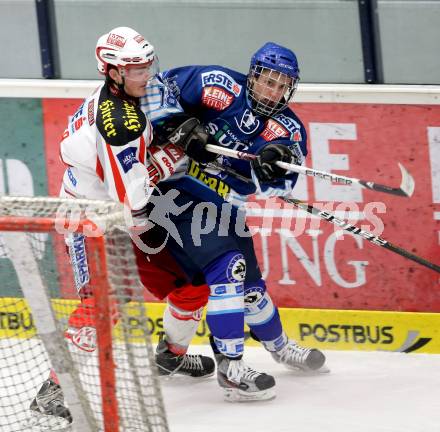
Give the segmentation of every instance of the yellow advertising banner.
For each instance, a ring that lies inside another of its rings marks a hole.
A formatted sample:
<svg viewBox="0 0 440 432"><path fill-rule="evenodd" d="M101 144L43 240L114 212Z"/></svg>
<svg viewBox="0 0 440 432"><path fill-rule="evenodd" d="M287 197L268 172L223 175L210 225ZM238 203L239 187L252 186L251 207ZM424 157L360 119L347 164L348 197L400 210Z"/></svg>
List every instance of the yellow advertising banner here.
<svg viewBox="0 0 440 432"><path fill-rule="evenodd" d="M440 313L396 312L310 309L280 308L280 314L286 333L302 345L328 350L396 351L394 352L440 353ZM2 298L0 302L0 338L26 338L35 336L35 324L24 299ZM149 331L155 343L163 329L162 316L165 304L161 303L146 303ZM65 323L69 314L78 302L71 300L52 300L57 319ZM204 316L192 344L204 344L208 342L209 330ZM134 338L139 331L138 309L131 308L129 304L125 306ZM257 342L247 336L247 344L256 346Z"/></svg>

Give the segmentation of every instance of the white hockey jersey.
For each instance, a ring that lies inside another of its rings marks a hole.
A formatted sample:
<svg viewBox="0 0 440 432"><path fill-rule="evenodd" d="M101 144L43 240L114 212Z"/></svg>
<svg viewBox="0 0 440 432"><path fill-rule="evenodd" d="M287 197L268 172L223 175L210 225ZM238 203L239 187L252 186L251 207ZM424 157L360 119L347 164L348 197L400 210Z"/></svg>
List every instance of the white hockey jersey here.
<svg viewBox="0 0 440 432"><path fill-rule="evenodd" d="M153 138L153 132L151 122L136 104L115 95L104 82L82 104L70 120L61 142L60 155L67 168L64 174L60 195L66 197L111 200L128 204L132 210L139 210L146 206L148 198L147 190L149 185L148 160L147 149ZM180 106L163 104L157 106L156 94L159 88L165 84L155 78L149 83L146 97L141 99L144 106L151 100L155 106L155 117L164 116L182 111Z"/></svg>

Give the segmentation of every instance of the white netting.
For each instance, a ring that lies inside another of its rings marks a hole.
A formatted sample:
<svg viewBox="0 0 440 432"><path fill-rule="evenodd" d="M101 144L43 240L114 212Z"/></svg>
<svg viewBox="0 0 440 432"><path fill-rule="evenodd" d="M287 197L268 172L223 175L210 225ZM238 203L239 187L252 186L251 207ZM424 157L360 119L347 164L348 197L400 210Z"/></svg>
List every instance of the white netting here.
<svg viewBox="0 0 440 432"><path fill-rule="evenodd" d="M72 200L44 197L34 198L0 197L0 276L2 283L0 302L0 419L0 432L67 430L75 426L75 416L72 427L61 417L35 415L29 407L53 366L53 343L47 343L47 329L36 329L36 316L30 308L36 302L29 299L36 291L41 298L47 295L56 324L58 334L62 335L69 325L89 319L100 321L91 292L87 305L78 310L79 301L64 236L55 232L41 232L44 223L75 214L75 220L90 219L101 227L105 226L104 242L105 257L104 261L85 236L91 283L94 279L93 267L104 268L109 290L109 309L106 316L112 317L111 343L116 383L116 406L119 425L118 431L168 431L167 423L151 345L143 288L140 284L130 236L120 228L124 226L123 207L115 203L84 200ZM92 430L105 431L103 410L98 350L87 352L77 348L65 338L61 338L61 348L55 354L72 366L69 374L73 377L83 410ZM30 297L24 286L32 288ZM17 227L13 232L10 226L14 223Z"/></svg>

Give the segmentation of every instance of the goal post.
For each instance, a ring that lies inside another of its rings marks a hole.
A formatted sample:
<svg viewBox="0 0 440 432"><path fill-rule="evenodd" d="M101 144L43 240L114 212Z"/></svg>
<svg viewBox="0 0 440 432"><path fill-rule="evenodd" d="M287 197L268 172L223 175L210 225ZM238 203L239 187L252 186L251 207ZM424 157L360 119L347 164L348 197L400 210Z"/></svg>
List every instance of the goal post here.
<svg viewBox="0 0 440 432"><path fill-rule="evenodd" d="M124 228L124 214L122 205L105 201L79 200L44 197L2 197L0 199L0 276L2 283L0 302L0 360L3 364L0 376L0 430L7 432L30 431L36 424L39 430L69 430L83 432L95 431L116 432L169 431L155 364L142 285L139 280L131 239ZM93 306L87 319L92 316L96 333L96 349L83 350L64 337L67 327L71 325L79 303L74 277L85 280ZM67 424L64 418L52 416L36 416L29 408L41 385L51 371L55 372L62 390L65 402L73 418L72 424ZM84 239L85 249L72 258L76 251L70 247L70 258L66 250L65 234L73 230L75 238ZM79 267L81 272L73 274L70 260L86 260Z"/></svg>

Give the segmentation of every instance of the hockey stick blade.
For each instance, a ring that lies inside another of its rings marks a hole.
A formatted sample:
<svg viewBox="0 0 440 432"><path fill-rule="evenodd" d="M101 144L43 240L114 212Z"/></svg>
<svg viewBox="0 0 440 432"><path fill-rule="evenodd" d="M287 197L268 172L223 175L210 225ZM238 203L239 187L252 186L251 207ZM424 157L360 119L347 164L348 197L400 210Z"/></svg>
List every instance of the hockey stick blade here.
<svg viewBox="0 0 440 432"><path fill-rule="evenodd" d="M277 162L277 165L287 170L314 177L317 177L329 181L345 184L345 185L358 184L367 189L403 197L409 197L413 194L415 185L414 179L405 168L404 166L399 163L398 164L402 174L402 180L399 188L394 188L389 186L383 185L369 181L352 178L327 172L313 169L308 167L281 162Z"/></svg>
<svg viewBox="0 0 440 432"><path fill-rule="evenodd" d="M410 174L402 164L398 162L398 165L401 171L402 177L401 183L399 188L391 188L391 187L361 180L359 180L359 183L366 188L377 191L405 197L410 197L413 195L415 187L415 182L413 178Z"/></svg>
<svg viewBox="0 0 440 432"><path fill-rule="evenodd" d="M369 232L347 222L335 216L331 213L326 211L323 211L299 200L291 198L281 198L286 202L292 204L301 209L309 213L327 221L339 227L344 230L353 234L358 235L371 243L384 248L430 269L440 274L440 266L414 254L398 246L392 244L386 240Z"/></svg>
<svg viewBox="0 0 440 432"><path fill-rule="evenodd" d="M308 176L317 177L326 180L347 185L358 184L367 189L403 197L411 197L414 191L415 183L413 178L402 164L398 163L402 176L401 184L399 188L393 188L389 186L383 185L368 181L348 177L314 169L299 165L296 165L284 162L277 162L277 165L284 169ZM259 158L256 155L223 147L218 145L208 144L205 150L221 155L238 159L251 161Z"/></svg>

